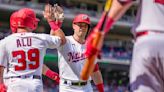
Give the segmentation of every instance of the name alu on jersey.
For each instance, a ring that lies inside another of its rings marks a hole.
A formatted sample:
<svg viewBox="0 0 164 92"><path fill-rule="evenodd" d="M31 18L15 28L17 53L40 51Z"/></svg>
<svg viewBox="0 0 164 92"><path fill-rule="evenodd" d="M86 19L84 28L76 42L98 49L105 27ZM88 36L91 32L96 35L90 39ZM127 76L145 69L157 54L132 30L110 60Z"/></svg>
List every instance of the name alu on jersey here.
<svg viewBox="0 0 164 92"><path fill-rule="evenodd" d="M32 44L32 42L31 37L27 37L19 39L16 40L17 46L18 47L22 47L31 46Z"/></svg>
<svg viewBox="0 0 164 92"><path fill-rule="evenodd" d="M77 62L85 59L86 58L84 53L76 52L69 52L68 55L68 61L71 62Z"/></svg>

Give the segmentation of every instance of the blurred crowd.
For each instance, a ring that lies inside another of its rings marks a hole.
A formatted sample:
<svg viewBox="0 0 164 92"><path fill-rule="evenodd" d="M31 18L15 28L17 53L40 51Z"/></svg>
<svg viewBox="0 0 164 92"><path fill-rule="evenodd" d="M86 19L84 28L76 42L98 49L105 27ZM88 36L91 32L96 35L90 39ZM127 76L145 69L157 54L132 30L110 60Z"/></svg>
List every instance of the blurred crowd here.
<svg viewBox="0 0 164 92"><path fill-rule="evenodd" d="M36 9L44 9L44 5L47 3L53 4L56 3L63 7L65 13L70 14L70 13L72 14L85 13L93 17L99 17L100 15L100 13L97 13L94 7L93 9L92 6L88 6L87 4L81 3L70 3L70 1L68 0L0 0L0 3L9 4L19 6L24 6Z"/></svg>
<svg viewBox="0 0 164 92"><path fill-rule="evenodd" d="M125 61L126 60L131 60L132 56L132 48L124 46L115 46L105 45L105 43L102 49L102 53L103 51L102 57L105 58L116 59Z"/></svg>
<svg viewBox="0 0 164 92"><path fill-rule="evenodd" d="M103 7L101 11L98 12L98 7L95 5L83 3L73 2L70 0L0 0L0 3L14 5L19 6L23 6L24 8L24 6L36 9L40 9L42 10L44 9L44 5L47 3L51 3L52 4L57 3L61 6L63 7L64 11L64 13L68 14L72 13L70 14L74 14L85 13L93 17L99 18L101 16L101 12L103 11ZM125 22L133 23L134 21L134 17L133 17L130 15L124 15L120 20L120 21ZM103 2L105 2L104 0Z"/></svg>

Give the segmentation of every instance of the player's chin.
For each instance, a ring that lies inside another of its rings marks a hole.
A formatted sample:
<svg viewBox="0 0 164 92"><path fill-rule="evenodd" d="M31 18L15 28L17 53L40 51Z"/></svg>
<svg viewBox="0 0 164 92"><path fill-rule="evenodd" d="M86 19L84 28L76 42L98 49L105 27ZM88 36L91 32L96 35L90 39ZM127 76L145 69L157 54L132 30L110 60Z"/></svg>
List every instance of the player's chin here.
<svg viewBox="0 0 164 92"><path fill-rule="evenodd" d="M85 35L87 33L83 31L80 31L79 34L81 35Z"/></svg>
<svg viewBox="0 0 164 92"><path fill-rule="evenodd" d="M78 32L79 37L80 36L84 34L82 32Z"/></svg>

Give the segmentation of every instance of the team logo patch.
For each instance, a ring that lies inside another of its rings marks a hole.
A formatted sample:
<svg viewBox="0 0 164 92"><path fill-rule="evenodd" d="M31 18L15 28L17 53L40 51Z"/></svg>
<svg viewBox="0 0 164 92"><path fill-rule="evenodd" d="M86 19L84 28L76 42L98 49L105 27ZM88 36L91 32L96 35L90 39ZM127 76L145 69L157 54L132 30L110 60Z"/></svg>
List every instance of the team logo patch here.
<svg viewBox="0 0 164 92"><path fill-rule="evenodd" d="M89 17L85 15L81 17L83 18L81 19L85 20Z"/></svg>

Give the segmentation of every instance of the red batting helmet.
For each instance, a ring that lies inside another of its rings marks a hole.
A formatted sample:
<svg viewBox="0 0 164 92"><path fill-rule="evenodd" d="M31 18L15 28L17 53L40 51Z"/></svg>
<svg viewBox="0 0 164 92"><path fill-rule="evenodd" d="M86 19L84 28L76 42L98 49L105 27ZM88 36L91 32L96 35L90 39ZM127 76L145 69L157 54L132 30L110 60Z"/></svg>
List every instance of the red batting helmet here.
<svg viewBox="0 0 164 92"><path fill-rule="evenodd" d="M83 22L88 24L89 26L90 24L90 19L88 15L84 14L80 14L74 17L76 18L73 19L73 23Z"/></svg>
<svg viewBox="0 0 164 92"><path fill-rule="evenodd" d="M17 26L20 27L27 27L33 29L31 30L35 30L37 28L39 19L37 17L36 19L36 14L35 13L32 9L28 8L22 8L24 9L20 9L17 13L17 17L16 22L17 20Z"/></svg>
<svg viewBox="0 0 164 92"><path fill-rule="evenodd" d="M15 33L16 33L17 29L17 25L16 20L17 12L13 12L11 16L10 17L10 27L12 32Z"/></svg>

